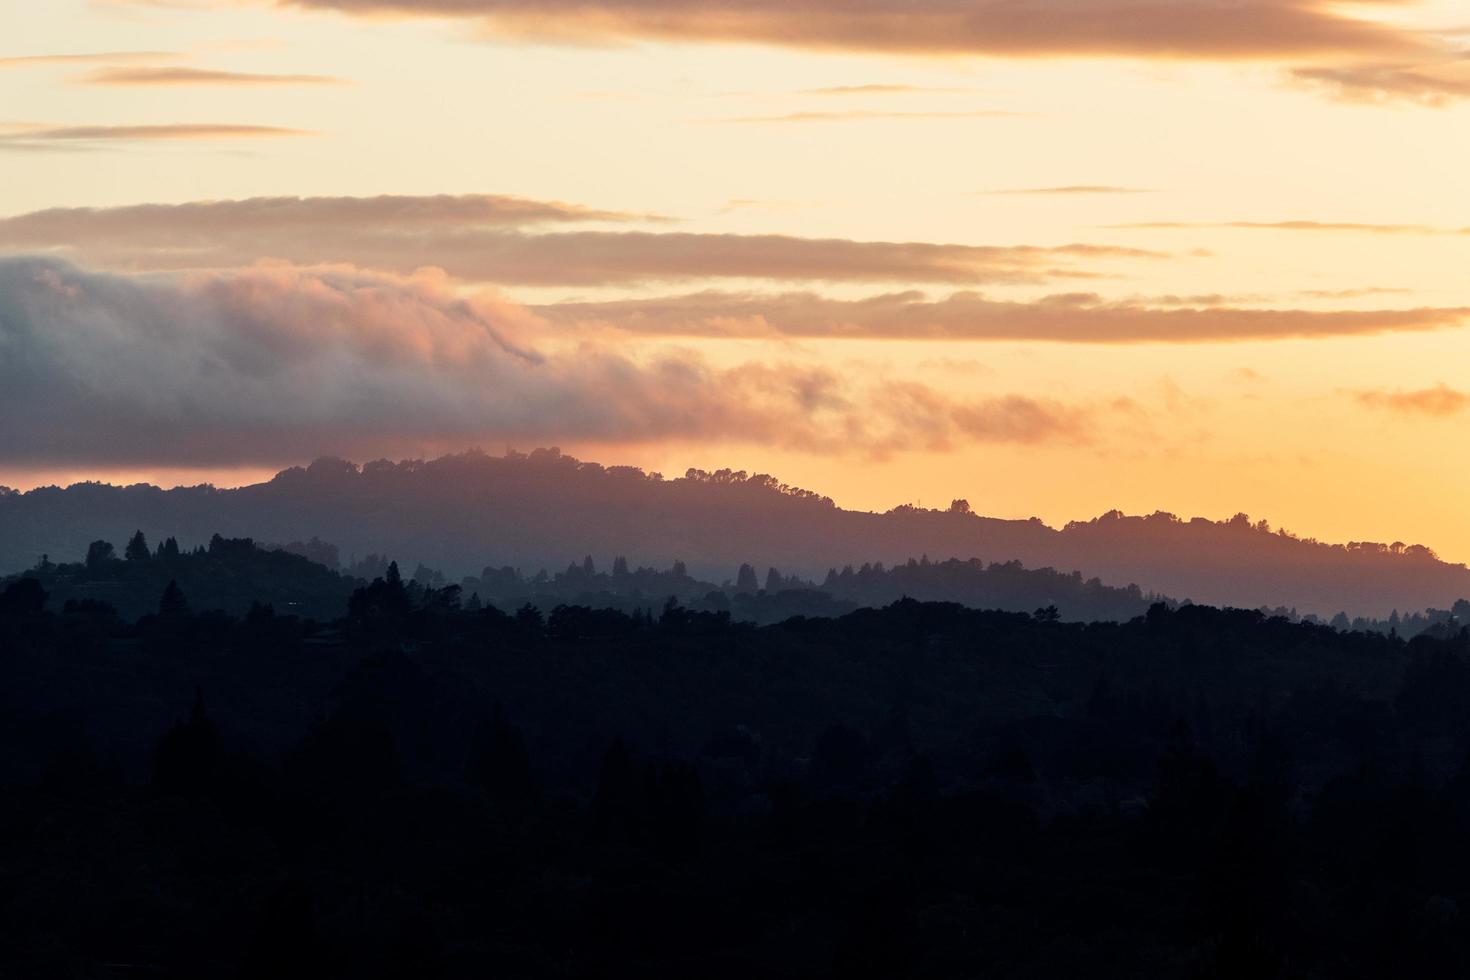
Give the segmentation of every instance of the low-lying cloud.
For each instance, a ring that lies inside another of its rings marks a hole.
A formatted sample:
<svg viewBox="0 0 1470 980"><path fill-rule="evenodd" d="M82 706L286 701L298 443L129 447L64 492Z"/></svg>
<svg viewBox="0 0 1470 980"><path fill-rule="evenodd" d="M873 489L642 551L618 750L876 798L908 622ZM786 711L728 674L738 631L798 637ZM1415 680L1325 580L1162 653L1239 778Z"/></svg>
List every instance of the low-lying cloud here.
<svg viewBox="0 0 1470 980"><path fill-rule="evenodd" d="M1011 393L961 402L914 384L859 385L826 368L762 363L717 369L691 353L674 351L641 361L589 343L564 355L541 353L530 341L544 326L524 309L490 294L465 299L436 274L398 277L346 268L261 268L183 277L135 277L89 272L57 259L26 257L0 261L0 463L11 464L273 464L323 453L354 455L414 453L502 441L746 441L820 452L883 453L977 441L1032 443L1087 440L1099 410Z"/></svg>
<svg viewBox="0 0 1470 980"><path fill-rule="evenodd" d="M707 292L653 299L559 304L533 307L539 315L564 326L602 326L642 335L673 337L762 337L1090 342L1094 343L1242 341L1353 335L1450 328L1470 319L1470 308L1435 308L1323 311L1209 306L1180 308L1171 304L1105 300L1093 294L1059 294L1033 302L998 301L967 291L937 301L910 290L858 300L836 300L805 292L774 295Z"/></svg>
<svg viewBox="0 0 1470 980"><path fill-rule="evenodd" d="M950 284L1023 283L1095 276L1091 262L1163 258L1161 252L1079 243L1051 247L991 246L633 230L540 231L532 225L649 219L642 216L476 194L458 197L272 198L94 209L50 209L0 220L0 251L61 250L87 264L134 270L234 268L267 258L302 264L338 262L403 273L434 265L463 280L511 285L592 285L727 278L746 278L794 281L859 281Z"/></svg>

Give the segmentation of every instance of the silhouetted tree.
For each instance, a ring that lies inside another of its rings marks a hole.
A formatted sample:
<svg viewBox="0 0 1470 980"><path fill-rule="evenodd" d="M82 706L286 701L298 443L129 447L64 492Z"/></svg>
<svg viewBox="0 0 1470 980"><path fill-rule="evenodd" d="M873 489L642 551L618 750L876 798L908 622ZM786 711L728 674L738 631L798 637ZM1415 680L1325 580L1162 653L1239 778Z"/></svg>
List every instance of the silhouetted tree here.
<svg viewBox="0 0 1470 980"><path fill-rule="evenodd" d="M99 569L107 563L115 559L115 550L112 544L103 540L98 540L90 543L85 559L85 563L88 569L93 570Z"/></svg>
<svg viewBox="0 0 1470 980"><path fill-rule="evenodd" d="M160 617L167 619L176 619L188 615L189 609L187 601L176 581L171 579L165 588L160 598L158 610Z"/></svg>
<svg viewBox="0 0 1470 980"><path fill-rule="evenodd" d="M143 531L137 530L128 543L125 549L124 556L126 560L131 561L148 560L151 556Z"/></svg>
<svg viewBox="0 0 1470 980"><path fill-rule="evenodd" d="M160 742L154 757L154 788L164 795L192 797L205 795L216 789L221 772L223 757L222 743L218 732L206 715L202 691L197 689L189 720L178 722Z"/></svg>
<svg viewBox="0 0 1470 980"><path fill-rule="evenodd" d="M29 577L24 577L8 584L0 594L0 617L22 618L40 613L44 608L48 594L39 581Z"/></svg>

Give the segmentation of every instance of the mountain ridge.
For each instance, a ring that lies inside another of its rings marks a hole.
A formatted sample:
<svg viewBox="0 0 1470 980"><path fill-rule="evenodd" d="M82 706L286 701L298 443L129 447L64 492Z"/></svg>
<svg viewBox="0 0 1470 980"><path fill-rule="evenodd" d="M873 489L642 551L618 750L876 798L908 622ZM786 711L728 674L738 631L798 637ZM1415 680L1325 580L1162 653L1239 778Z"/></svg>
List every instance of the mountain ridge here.
<svg viewBox="0 0 1470 980"><path fill-rule="evenodd" d="M1037 519L1012 520L975 515L963 500L942 511L903 505L881 514L841 509L829 497L783 484L767 474L692 470L672 480L631 467L584 462L553 449L496 456L473 452L433 459L357 464L330 457L283 470L267 482L235 489L119 487L93 482L0 494L0 569L14 571L33 564L42 553L76 555L93 539L124 540L138 527L154 538L174 533L187 545L215 534L281 541L321 537L351 556L376 552L440 567L456 579L490 565L534 569L559 567L568 554L622 555L637 565L685 561L693 575L719 581L742 563L818 579L831 568L877 561L898 564L914 557L1024 563L1029 569L1048 567L1203 603L1245 607L1295 607L1304 613L1388 615L1389 610L1445 607L1470 593L1470 568L1442 561L1426 546L1361 542L1328 544L1274 530L1241 514L1225 522L1168 515L1127 516L1116 510L1054 529Z"/></svg>

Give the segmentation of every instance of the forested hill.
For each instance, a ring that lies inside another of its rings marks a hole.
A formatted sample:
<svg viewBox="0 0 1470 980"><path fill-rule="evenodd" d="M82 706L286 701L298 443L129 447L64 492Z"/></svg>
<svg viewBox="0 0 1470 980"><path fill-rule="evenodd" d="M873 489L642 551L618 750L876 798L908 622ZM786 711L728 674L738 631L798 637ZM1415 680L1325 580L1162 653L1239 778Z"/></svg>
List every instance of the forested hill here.
<svg viewBox="0 0 1470 980"><path fill-rule="evenodd" d="M976 515L962 500L942 511L904 506L882 514L843 510L821 495L785 486L769 475L691 471L679 479L576 460L553 449L499 457L470 453L427 461L351 463L331 458L284 471L267 483L237 489L116 487L92 483L0 495L0 569L16 571L34 564L41 553L79 555L93 539L124 540L139 527L152 539L172 534L189 547L215 534L281 541L319 537L337 544L345 556L380 553L441 568L455 579L489 565L534 570L561 567L569 554L622 555L632 564L664 567L677 558L693 576L720 581L743 562L820 580L830 567L879 561L893 566L918 555L1081 571L1082 576L1215 605L1293 607L1304 613L1387 616L1392 609L1444 608L1470 593L1470 569L1441 561L1425 547L1368 543L1326 544L1274 531L1241 515L1226 521L1111 514L1058 529L1032 520L1003 520Z"/></svg>
<svg viewBox="0 0 1470 980"><path fill-rule="evenodd" d="M754 568L745 564L720 585L693 577L680 562L665 570L632 566L618 557L607 571L599 571L590 556L553 575L523 576L512 568L489 568L451 584L439 571L420 565L407 576L385 557L370 555L344 570L338 564L335 548L318 540L263 547L250 540L212 536L208 545L182 550L172 535L151 548L140 530L121 549L102 539L90 544L84 559L68 562L46 560L10 579L0 578L0 587L27 578L46 594L53 611L131 623L147 614L188 611L245 616L267 606L277 613L328 623L346 615L353 591L374 581L402 581L414 606L476 610L487 604L510 613L530 604L548 615L563 605L648 616L674 604L694 612L727 614L736 622L771 624L795 617L836 617L865 606L884 606L902 597L949 600L974 608L1043 614L1073 621L1127 621L1143 614L1158 597L1047 569L1027 570L1014 563L986 567L977 561L933 563L918 560L889 569L874 565L832 571L820 585L769 569L760 589Z"/></svg>

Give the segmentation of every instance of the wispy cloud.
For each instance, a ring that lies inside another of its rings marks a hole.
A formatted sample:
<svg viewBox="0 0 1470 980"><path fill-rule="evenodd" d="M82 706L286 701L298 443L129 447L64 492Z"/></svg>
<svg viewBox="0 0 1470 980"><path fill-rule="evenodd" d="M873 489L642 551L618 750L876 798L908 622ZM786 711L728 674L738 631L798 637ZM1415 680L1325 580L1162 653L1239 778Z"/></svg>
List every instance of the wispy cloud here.
<svg viewBox="0 0 1470 980"><path fill-rule="evenodd" d="M902 95L942 94L947 95L973 94L974 89L964 88L923 86L904 84L888 84L875 83L865 84L821 87L802 90L799 94L822 96Z"/></svg>
<svg viewBox="0 0 1470 980"><path fill-rule="evenodd" d="M983 109L962 111L892 111L858 110L833 112L813 111L801 111L782 114L718 118L707 121L725 123L750 124L818 123L867 121L897 121L993 118L1019 118L1026 114L1002 110Z"/></svg>
<svg viewBox="0 0 1470 980"><path fill-rule="evenodd" d="M178 66L143 66L139 67L106 67L80 77L79 82L91 85L122 86L260 86L341 84L345 80L330 76L303 74L274 74L248 73L202 69Z"/></svg>
<svg viewBox="0 0 1470 980"><path fill-rule="evenodd" d="M1351 393L1360 403L1368 407L1399 413L1444 417L1456 415L1470 408L1470 393L1459 391L1441 383L1433 387L1417 390L1358 390Z"/></svg>
<svg viewBox="0 0 1470 980"><path fill-rule="evenodd" d="M566 328L607 327L634 334L669 337L768 337L920 340L1039 341L1082 343L1190 343L1341 336L1451 328L1470 320L1470 308L1428 308L1366 311L1313 311L1294 309L1257 309L1228 306L1181 307L1135 301L1110 302L1091 294L1052 295L1035 302L1007 302L965 291L936 302L915 291L887 294L860 300L836 300L809 293L770 295L707 292L653 299L558 304L532 307L539 315Z"/></svg>
<svg viewBox="0 0 1470 980"><path fill-rule="evenodd" d="M1151 189L1111 185L1098 185L1082 184L1039 187L983 190L975 193L982 196L1046 196L1099 195L1126 195L1152 193Z"/></svg>
<svg viewBox="0 0 1470 980"><path fill-rule="evenodd" d="M71 144L105 144L159 141L199 141L276 138L318 135L312 131L259 125L215 123L180 123L176 124L132 125L43 126L12 129L0 135L0 149L36 150Z"/></svg>
<svg viewBox="0 0 1470 980"><path fill-rule="evenodd" d="M1324 299L1347 299L1360 298L1377 295L1399 295L1413 293L1412 289L1397 287L1358 287L1341 289L1308 289L1300 290L1295 294L1303 298Z"/></svg>
<svg viewBox="0 0 1470 980"><path fill-rule="evenodd" d="M1009 58L1116 57L1168 61L1260 61L1297 66L1296 80L1322 86L1339 96L1380 101L1405 98L1439 103L1470 94L1462 77L1444 69L1444 63L1462 55L1453 30L1434 32L1376 16L1355 16L1366 4L1313 0L1027 0L1020 2L975 3L956 0L808 0L798 3L776 0L608 0L592 4L584 0L275 0L280 5L334 10L364 15L456 17L474 20L487 35L518 37L540 42L599 43L630 41L748 43L819 50L938 56L982 55Z"/></svg>
<svg viewBox="0 0 1470 980"><path fill-rule="evenodd" d="M607 0L594 4L578 0L279 0L282 4L353 12L478 18L491 31L539 38L739 41L807 48L939 54L992 54L1008 57L1125 55L1149 58L1249 59L1333 55L1387 56L1422 51L1427 45L1417 33L1379 21L1347 16L1342 6L1322 0L1252 0L1223 4L1209 0L1030 0L1024 3L957 3L952 0L878 0L857 4L842 0L732 0L690 0L673 5L665 0Z"/></svg>
<svg viewBox="0 0 1470 980"><path fill-rule="evenodd" d="M1294 69L1291 74L1296 80L1324 89L1338 98L1349 102L1383 104L1410 102L1433 107L1439 107L1470 96L1470 54L1461 54L1450 61L1424 65L1381 65L1319 66Z"/></svg>
<svg viewBox="0 0 1470 980"><path fill-rule="evenodd" d="M1048 246L981 246L918 242L880 242L786 236L614 230L533 231L537 224L634 219L640 216L489 196L458 197L277 198L95 209L52 209L0 220L0 250L64 249L89 263L132 269L230 268L269 258L304 264L336 262L403 272L431 264L465 280L507 284L582 285L728 278L821 281L977 284L1091 277L1103 262L1164 259L1154 251L1081 243Z"/></svg>
<svg viewBox="0 0 1470 980"><path fill-rule="evenodd" d="M157 51L111 51L109 52L72 53L33 55L0 58L0 68L15 68L54 65L108 64L131 62L171 60L182 57L180 53Z"/></svg>
<svg viewBox="0 0 1470 980"><path fill-rule="evenodd" d="M1441 227L1428 225L1304 220L1286 220L1282 221L1177 222L1165 221L1116 224L1105 227L1115 230L1176 230L1231 229L1302 232L1339 232L1396 235L1407 234L1430 235L1470 235L1470 228Z"/></svg>

